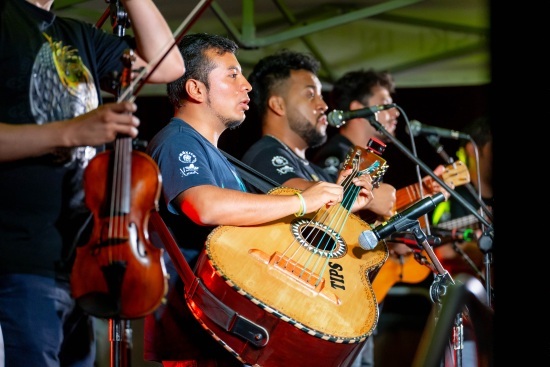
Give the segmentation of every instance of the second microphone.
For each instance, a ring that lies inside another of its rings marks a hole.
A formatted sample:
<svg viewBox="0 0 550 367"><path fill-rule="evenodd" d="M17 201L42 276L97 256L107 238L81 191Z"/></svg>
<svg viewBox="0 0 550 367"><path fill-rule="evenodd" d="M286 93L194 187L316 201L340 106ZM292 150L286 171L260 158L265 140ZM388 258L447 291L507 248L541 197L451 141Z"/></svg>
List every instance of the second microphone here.
<svg viewBox="0 0 550 367"><path fill-rule="evenodd" d="M442 193L437 193L437 194L420 200L415 204L391 217L389 220L373 229L364 231L359 236L359 244L363 249L368 250L374 249L379 241L386 238L392 234L399 231L404 231L412 227L418 223L418 218L434 209L436 205L446 200L445 197Z"/></svg>
<svg viewBox="0 0 550 367"><path fill-rule="evenodd" d="M390 103L392 104L379 105L368 107L361 109L353 110L344 112L340 110L332 110L327 116L328 124L334 127L339 128L345 124L346 120L357 118L367 118L373 116L378 112L384 110L397 107L396 103Z"/></svg>

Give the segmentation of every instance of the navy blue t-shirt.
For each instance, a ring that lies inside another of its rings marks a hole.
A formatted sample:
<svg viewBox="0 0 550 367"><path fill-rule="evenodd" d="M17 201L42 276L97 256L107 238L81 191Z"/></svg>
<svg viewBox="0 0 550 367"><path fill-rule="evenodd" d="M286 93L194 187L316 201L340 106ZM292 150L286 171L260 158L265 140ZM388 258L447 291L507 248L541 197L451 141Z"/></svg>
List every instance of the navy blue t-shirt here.
<svg viewBox="0 0 550 367"><path fill-rule="evenodd" d="M148 145L147 152L157 163L160 169L162 178L162 190L163 202L161 206L161 215L168 226L174 234L188 262L192 265L203 247L207 236L214 227L198 226L171 204L173 200L182 192L192 187L204 185L209 185L242 191L247 191L235 168L219 150L182 119L172 118L170 122L154 136ZM216 203L212 202L213 208Z"/></svg>
<svg viewBox="0 0 550 367"><path fill-rule="evenodd" d="M147 152L157 163L160 169L162 178L162 199L159 204L160 214L174 236L189 266L193 268L208 236L215 227L197 225L172 204L174 199L185 190L197 186L210 185L233 190L247 191L235 168L219 150L192 127L181 119L172 118L170 122L154 136L148 145ZM144 358L148 360L169 360L212 359L225 361L224 366L238 366L242 365L238 360L227 352L194 318L186 305L183 282L171 257L165 257L166 270L170 275L170 285L166 305L162 305L145 319ZM212 201L212 211L217 203Z"/></svg>

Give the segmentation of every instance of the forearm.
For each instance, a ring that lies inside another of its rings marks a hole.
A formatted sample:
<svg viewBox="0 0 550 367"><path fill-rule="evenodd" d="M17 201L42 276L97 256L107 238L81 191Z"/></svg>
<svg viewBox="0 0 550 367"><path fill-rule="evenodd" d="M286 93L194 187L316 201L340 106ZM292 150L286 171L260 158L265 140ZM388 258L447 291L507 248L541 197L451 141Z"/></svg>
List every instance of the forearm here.
<svg viewBox="0 0 550 367"><path fill-rule="evenodd" d="M203 186L189 189L183 194L183 200L179 204L182 211L199 225L237 225L241 226L263 224L293 214L301 210L301 203L298 195L271 195L246 193L234 190L224 189L211 186L207 187Z"/></svg>
<svg viewBox="0 0 550 367"><path fill-rule="evenodd" d="M376 214L383 217L391 217L394 213L394 207L392 202L389 202L386 198L377 195L376 190L372 201L366 205L363 209L367 209Z"/></svg>
<svg viewBox="0 0 550 367"><path fill-rule="evenodd" d="M40 156L51 152L56 148L66 146L64 140L64 136L61 132L60 123L51 123L42 125L30 124L16 125L0 123L0 162L6 162Z"/></svg>
<svg viewBox="0 0 550 367"><path fill-rule="evenodd" d="M175 40L171 30L160 12L152 0L125 0L124 4L132 23L132 28L136 41L137 49L136 51L141 60L136 61L135 68L148 65L150 62L158 60L174 44ZM148 83L165 83L173 81L183 75L184 69L184 62L178 47L174 45L155 71L148 79Z"/></svg>
<svg viewBox="0 0 550 367"><path fill-rule="evenodd" d="M137 108L136 103L127 102L104 104L96 109L72 119L46 123L41 125L32 123L26 124L12 124L0 123L0 162L13 161L42 155L53 152L57 148L84 146L97 146L114 141L118 134L136 137L138 133L139 119L133 114Z"/></svg>
<svg viewBox="0 0 550 367"><path fill-rule="evenodd" d="M367 209L376 214L383 217L389 217L393 215L395 211L396 199L396 189L391 185L385 183L381 183L378 188L373 190L374 196L373 200L368 204L366 205L364 209Z"/></svg>

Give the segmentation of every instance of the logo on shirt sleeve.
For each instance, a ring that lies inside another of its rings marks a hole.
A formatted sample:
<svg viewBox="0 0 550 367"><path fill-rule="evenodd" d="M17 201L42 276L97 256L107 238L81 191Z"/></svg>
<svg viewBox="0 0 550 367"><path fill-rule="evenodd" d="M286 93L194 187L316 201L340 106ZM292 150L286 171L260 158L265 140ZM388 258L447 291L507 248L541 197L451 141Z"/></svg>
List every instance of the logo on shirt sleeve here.
<svg viewBox="0 0 550 367"><path fill-rule="evenodd" d="M272 164L276 169L278 173L282 175L291 172L295 172L294 167L290 166L288 160L285 158L281 156L274 156L272 159Z"/></svg>
<svg viewBox="0 0 550 367"><path fill-rule="evenodd" d="M178 155L178 160L184 164L184 167L180 168L180 172L183 176L187 176L191 174L198 174L199 167L195 166L194 164L197 160L195 155L191 152L183 151Z"/></svg>
<svg viewBox="0 0 550 367"><path fill-rule="evenodd" d="M324 170L328 173L334 175L336 175L339 171L341 169L342 165L340 161L337 157L333 156L327 157L324 162L325 164Z"/></svg>

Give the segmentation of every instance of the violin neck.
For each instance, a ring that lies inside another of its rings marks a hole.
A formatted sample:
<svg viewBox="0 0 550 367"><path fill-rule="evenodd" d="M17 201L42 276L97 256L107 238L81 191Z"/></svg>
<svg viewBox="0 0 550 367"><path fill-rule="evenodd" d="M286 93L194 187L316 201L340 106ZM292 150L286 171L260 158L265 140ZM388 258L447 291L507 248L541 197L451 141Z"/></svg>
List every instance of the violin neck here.
<svg viewBox="0 0 550 367"><path fill-rule="evenodd" d="M133 145L131 137L118 137L115 141L114 149L113 168L113 183L112 187L113 193L112 204L118 214L126 214L130 213L131 182L132 154Z"/></svg>

